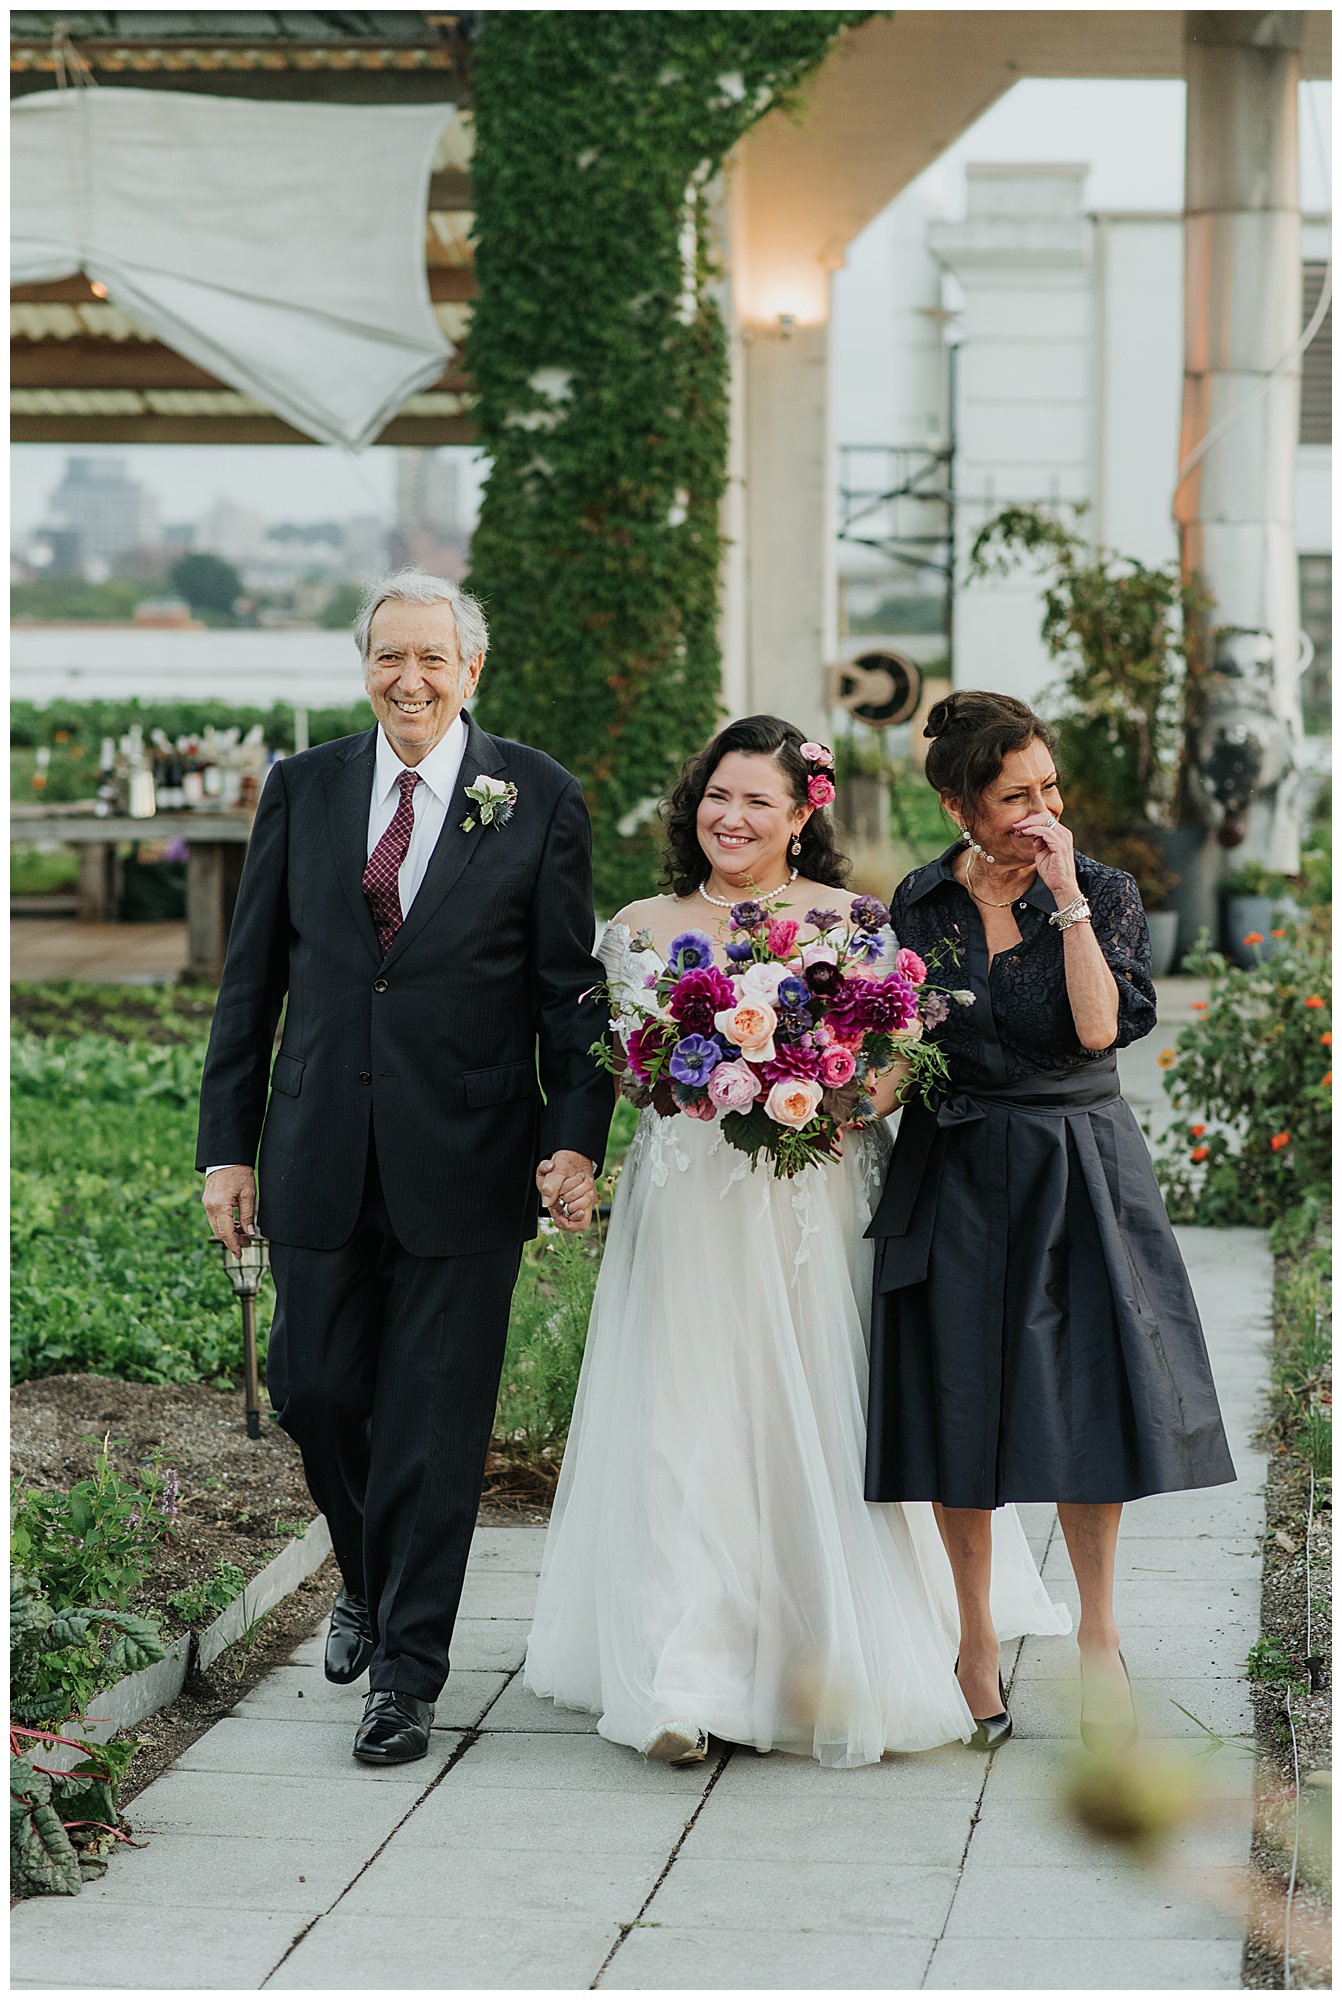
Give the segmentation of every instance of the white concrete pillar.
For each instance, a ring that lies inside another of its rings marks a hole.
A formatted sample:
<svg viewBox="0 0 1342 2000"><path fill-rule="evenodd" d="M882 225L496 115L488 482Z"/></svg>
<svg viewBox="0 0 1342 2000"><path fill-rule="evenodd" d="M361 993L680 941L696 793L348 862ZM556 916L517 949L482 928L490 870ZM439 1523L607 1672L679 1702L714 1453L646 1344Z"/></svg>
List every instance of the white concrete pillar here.
<svg viewBox="0 0 1342 2000"><path fill-rule="evenodd" d="M834 659L837 640L834 455L831 423L829 326L827 320L783 330L776 325L750 328L743 350L745 499L744 548L747 631L745 696L751 710L777 713L811 733L825 732L824 667Z"/></svg>
<svg viewBox="0 0 1342 2000"><path fill-rule="evenodd" d="M1056 674L1040 636L1040 580L1025 566L1005 579L967 584L964 572L973 540L986 521L1008 504L1039 502L1061 509L1091 499L1094 481L1092 220L1083 212L1085 166L969 166L967 215L963 222L933 224L930 244L964 291L957 392L957 518L953 669L956 686L992 688L1033 702Z"/></svg>
<svg viewBox="0 0 1342 2000"><path fill-rule="evenodd" d="M1210 673L1200 737L1203 772L1213 771L1217 741L1241 742L1247 728L1263 758L1260 790L1248 814L1243 853L1292 873L1300 858L1293 751L1299 737L1299 605L1294 523L1294 490L1299 422L1299 361L1281 365L1299 336L1301 245L1297 128L1300 15L1247 12L1191 13L1186 17L1187 101L1185 263L1185 373L1180 470L1214 432L1215 439L1181 480L1176 499L1184 574L1198 578L1215 601L1198 650ZM1241 635L1228 643L1216 635L1226 627Z"/></svg>

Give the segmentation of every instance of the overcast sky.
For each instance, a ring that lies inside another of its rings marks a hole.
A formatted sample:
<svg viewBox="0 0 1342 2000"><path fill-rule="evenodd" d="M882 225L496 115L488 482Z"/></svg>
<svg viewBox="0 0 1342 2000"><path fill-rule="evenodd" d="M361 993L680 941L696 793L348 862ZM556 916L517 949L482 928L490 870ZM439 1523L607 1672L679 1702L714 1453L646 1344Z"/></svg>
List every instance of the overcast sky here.
<svg viewBox="0 0 1342 2000"><path fill-rule="evenodd" d="M964 213L964 166L970 162L1089 162L1087 202L1092 209L1178 210L1182 201L1184 89L1180 82L1023 80L943 154L917 183L948 217ZM196 520L217 496L225 496L271 521L323 519L392 511L393 453L373 448L357 458L330 447L84 447L121 457L157 497L162 521ZM1330 208L1331 91L1328 83L1304 87L1301 121L1302 205L1307 212ZM13 530L18 537L39 524L67 456L79 447L17 446L11 454ZM843 286L844 310L862 310L861 240L849 260L854 282ZM466 499L478 484L477 454L459 454L470 470Z"/></svg>

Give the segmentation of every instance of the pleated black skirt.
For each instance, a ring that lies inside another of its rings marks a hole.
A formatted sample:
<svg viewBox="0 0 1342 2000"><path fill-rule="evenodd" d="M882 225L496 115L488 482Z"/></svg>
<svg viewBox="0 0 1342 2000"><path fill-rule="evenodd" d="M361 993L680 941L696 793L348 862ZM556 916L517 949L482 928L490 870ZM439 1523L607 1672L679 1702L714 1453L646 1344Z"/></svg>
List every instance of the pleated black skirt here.
<svg viewBox="0 0 1342 2000"><path fill-rule="evenodd" d="M1084 1069L1020 1084L950 1091L935 1115L918 1103L905 1109L886 1187L868 1232L876 1244L866 1487L869 1501L926 1501L982 1510L1016 1502L1122 1502L1150 1494L1223 1484L1235 1480L1195 1301L1139 1127L1119 1092L1113 1057Z"/></svg>

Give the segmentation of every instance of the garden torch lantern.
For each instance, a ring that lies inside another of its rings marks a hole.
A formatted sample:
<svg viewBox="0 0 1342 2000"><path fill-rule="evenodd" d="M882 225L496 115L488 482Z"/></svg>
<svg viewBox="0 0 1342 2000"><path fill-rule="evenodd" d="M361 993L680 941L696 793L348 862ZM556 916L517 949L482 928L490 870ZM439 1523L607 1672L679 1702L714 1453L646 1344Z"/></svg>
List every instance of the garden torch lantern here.
<svg viewBox="0 0 1342 2000"><path fill-rule="evenodd" d="M268 1268L268 1244L264 1237L252 1235L245 1239L241 1253L235 1253L221 1241L220 1245L225 1269L242 1311L247 1436L254 1440L260 1437L260 1390L255 1321L255 1301Z"/></svg>

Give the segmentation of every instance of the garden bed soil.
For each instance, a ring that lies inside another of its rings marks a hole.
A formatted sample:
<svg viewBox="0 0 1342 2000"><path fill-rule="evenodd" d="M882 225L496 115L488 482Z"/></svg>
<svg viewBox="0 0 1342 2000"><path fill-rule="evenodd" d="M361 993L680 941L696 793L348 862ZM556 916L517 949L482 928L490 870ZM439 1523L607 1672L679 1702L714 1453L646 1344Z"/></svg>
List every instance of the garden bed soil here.
<svg viewBox="0 0 1342 2000"><path fill-rule="evenodd" d="M177 1470L181 1502L174 1533L156 1546L153 1569L130 1608L157 1617L169 1641L186 1629L186 1623L167 1601L171 1594L215 1576L220 1560L234 1564L249 1581L315 1516L296 1446L267 1416L259 1440L248 1440L241 1392L200 1385L151 1385L85 1374L51 1376L22 1383L11 1391L11 1468L16 1477L43 1491L64 1492L89 1474L107 1436L112 1465L124 1479L156 1454ZM141 1747L120 1788L124 1806L327 1619L339 1578L333 1558L328 1560L204 1673L195 1670L178 1701L136 1726ZM479 1520L492 1526L542 1526L548 1517L549 1479L491 1453ZM212 1609L194 1623L198 1629L218 1615Z"/></svg>

